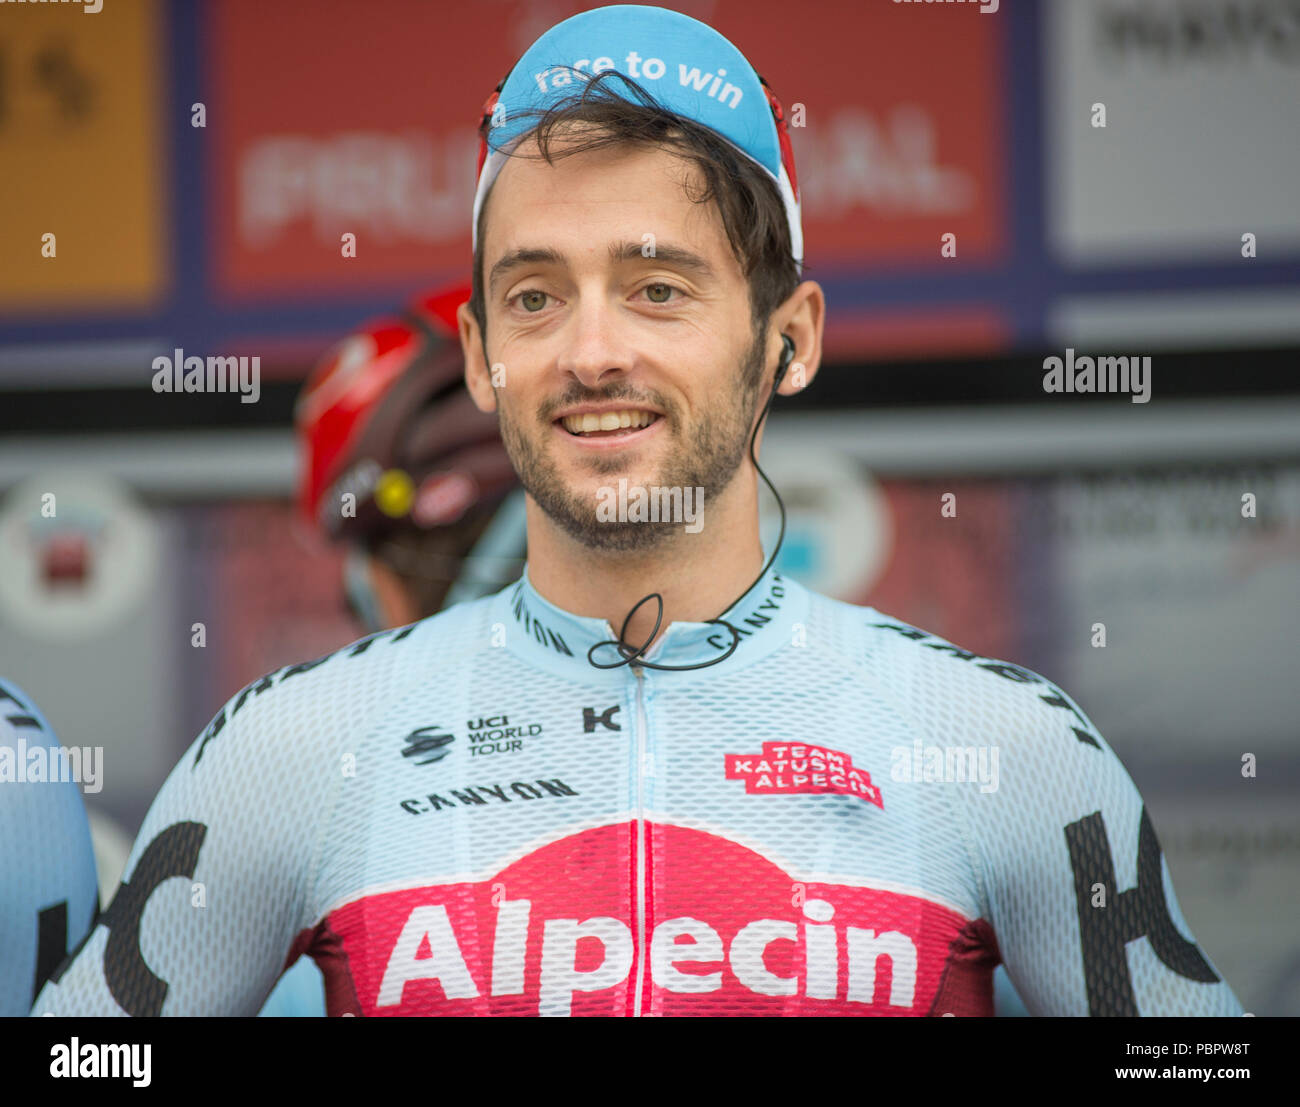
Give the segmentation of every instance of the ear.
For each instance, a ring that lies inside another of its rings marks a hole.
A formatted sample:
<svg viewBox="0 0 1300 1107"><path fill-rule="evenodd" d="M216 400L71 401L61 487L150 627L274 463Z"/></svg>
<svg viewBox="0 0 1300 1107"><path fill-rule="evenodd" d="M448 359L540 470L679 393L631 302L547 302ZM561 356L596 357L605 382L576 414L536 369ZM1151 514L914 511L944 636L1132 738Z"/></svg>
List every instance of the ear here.
<svg viewBox="0 0 1300 1107"><path fill-rule="evenodd" d="M481 411L488 413L496 411L497 399L484 349L485 345L478 323L466 302L459 307L457 314L458 326L464 360L465 384L474 403Z"/></svg>
<svg viewBox="0 0 1300 1107"><path fill-rule="evenodd" d="M776 339L778 360L783 350L781 335L788 335L794 342L795 352L778 389L778 395L789 396L804 390L812 381L820 365L825 313L825 297L820 285L813 281L803 281L773 315L773 324L777 327Z"/></svg>

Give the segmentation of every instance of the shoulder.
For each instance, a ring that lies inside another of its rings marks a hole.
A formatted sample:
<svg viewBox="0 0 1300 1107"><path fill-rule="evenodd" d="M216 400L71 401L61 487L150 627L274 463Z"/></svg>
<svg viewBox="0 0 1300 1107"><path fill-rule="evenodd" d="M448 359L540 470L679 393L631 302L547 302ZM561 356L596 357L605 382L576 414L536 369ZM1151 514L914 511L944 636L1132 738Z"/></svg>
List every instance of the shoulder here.
<svg viewBox="0 0 1300 1107"><path fill-rule="evenodd" d="M89 748L65 749L53 728L32 697L9 678L0 677L0 784L4 784L8 802L0 804L0 816L39 812L45 818L66 817L85 825L86 819L78 785L84 785L88 791L98 791L100 760L96 750Z"/></svg>
<svg viewBox="0 0 1300 1107"><path fill-rule="evenodd" d="M322 737L350 734L400 699L416 684L454 679L457 672L472 664L476 651L471 644L487 639L481 628L488 616L487 597L460 604L407 626L371 634L318 657L282 667L252 681L228 698L196 740L186 759L192 769L205 761L217 747L248 735L257 738L274 736L281 753L298 750L318 752Z"/></svg>
<svg viewBox="0 0 1300 1107"><path fill-rule="evenodd" d="M1019 736L1033 740L1060 739L1062 749L1085 748L1100 751L1106 748L1099 731L1077 702L1053 680L1017 662L980 653L872 607L851 604L815 594L815 605L842 640L841 651L850 653L874 684L887 691L896 705L925 729L954 733L996 735L1000 741L1012 743Z"/></svg>
<svg viewBox="0 0 1300 1107"><path fill-rule="evenodd" d="M12 744L25 734L33 744L56 744L57 740L49 724L31 697L14 680L0 676L0 742Z"/></svg>

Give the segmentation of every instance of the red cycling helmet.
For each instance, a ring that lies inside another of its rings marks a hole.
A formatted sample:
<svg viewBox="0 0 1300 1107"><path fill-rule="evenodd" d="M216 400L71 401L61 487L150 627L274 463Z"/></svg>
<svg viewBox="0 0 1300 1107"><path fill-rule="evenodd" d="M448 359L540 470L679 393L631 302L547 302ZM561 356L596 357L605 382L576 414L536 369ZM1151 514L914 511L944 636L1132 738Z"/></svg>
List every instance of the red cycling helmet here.
<svg viewBox="0 0 1300 1107"><path fill-rule="evenodd" d="M496 415L478 411L464 385L462 352L457 333L456 309L471 297L468 282L418 296L402 314L371 322L333 348L312 373L298 399L295 416L300 448L299 511L332 540L366 541L402 525L429 529L454 523L475 505L491 506L518 483L499 435Z"/></svg>

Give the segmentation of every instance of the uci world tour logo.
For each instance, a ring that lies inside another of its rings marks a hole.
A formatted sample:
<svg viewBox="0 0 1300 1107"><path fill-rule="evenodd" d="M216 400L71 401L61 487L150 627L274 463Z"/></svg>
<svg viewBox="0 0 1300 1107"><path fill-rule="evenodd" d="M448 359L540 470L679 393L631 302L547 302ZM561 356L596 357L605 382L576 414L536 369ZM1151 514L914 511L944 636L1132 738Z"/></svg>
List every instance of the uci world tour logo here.
<svg viewBox="0 0 1300 1107"><path fill-rule="evenodd" d="M878 787L874 786L867 771L853 766L850 755L822 747L797 744L764 742L761 754L725 754L725 779L745 781L746 794L838 794L855 795L883 810L883 801Z"/></svg>
<svg viewBox="0 0 1300 1107"><path fill-rule="evenodd" d="M439 761L447 755L449 746L454 740L454 735L445 731L442 727L435 724L414 729L405 738L406 744L401 752L403 757L411 759L413 764L424 765Z"/></svg>

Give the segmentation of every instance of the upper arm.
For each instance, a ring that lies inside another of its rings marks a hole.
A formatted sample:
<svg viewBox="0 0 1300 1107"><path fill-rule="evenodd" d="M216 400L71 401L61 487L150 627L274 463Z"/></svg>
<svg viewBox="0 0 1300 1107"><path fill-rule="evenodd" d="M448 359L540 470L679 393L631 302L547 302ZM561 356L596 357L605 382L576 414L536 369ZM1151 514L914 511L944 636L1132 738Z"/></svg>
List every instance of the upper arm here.
<svg viewBox="0 0 1300 1107"><path fill-rule="evenodd" d="M29 697L9 681L0 682L0 822L0 1016L22 1016L30 1009L36 988L64 958L69 944L76 945L90 928L97 904L96 868L85 809L77 783L63 774L42 772L39 779L31 779L28 753L40 749L42 764L56 765L43 752L61 748L52 728Z"/></svg>
<svg viewBox="0 0 1300 1107"><path fill-rule="evenodd" d="M967 793L967 803L984 863L991 918L1007 970L1031 1012L1042 1015L1240 1015L1241 1005L1197 944L1180 910L1149 813L1125 767L1082 710L1063 691L1029 670L1004 665L1009 683L988 695L996 697L1001 769L998 791L984 795Z"/></svg>
<svg viewBox="0 0 1300 1107"><path fill-rule="evenodd" d="M329 769L313 743L313 697L276 685L274 674L249 686L227 703L176 765L152 805L131 852L119 891L78 954L43 991L32 1013L160 1015L255 1014L280 973L301 919L304 894Z"/></svg>

